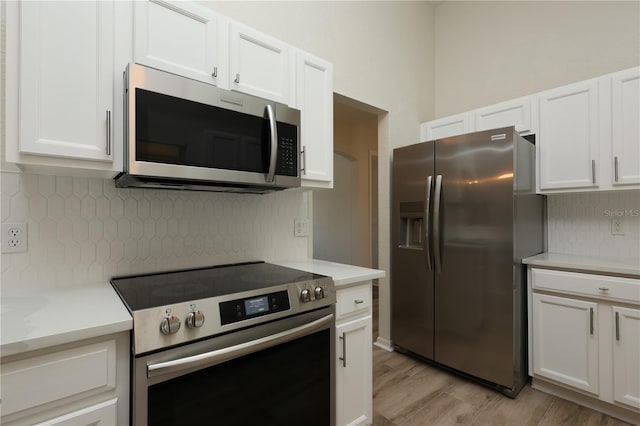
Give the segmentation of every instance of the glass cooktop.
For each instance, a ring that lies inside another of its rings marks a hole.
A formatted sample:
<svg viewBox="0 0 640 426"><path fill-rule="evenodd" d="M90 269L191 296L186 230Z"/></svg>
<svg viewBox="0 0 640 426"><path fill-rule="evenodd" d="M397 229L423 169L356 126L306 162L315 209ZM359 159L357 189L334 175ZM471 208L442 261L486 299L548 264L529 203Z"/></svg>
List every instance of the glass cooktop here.
<svg viewBox="0 0 640 426"><path fill-rule="evenodd" d="M135 311L145 309L243 292L321 278L325 276L262 262L252 262L237 264L216 266L212 267L143 275L112 278L111 283L131 311Z"/></svg>

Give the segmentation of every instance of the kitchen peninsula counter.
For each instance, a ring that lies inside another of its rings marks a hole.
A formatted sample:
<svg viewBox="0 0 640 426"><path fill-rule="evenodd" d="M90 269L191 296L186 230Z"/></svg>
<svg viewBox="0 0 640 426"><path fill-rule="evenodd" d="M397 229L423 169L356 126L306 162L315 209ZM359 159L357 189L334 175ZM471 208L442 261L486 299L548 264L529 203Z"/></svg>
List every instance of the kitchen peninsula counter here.
<svg viewBox="0 0 640 426"><path fill-rule="evenodd" d="M321 260L311 259L305 260L284 260L270 262L275 264L332 277L332 278L337 289L349 287L354 285L361 284L362 282L384 277L386 273L382 270L373 269Z"/></svg>
<svg viewBox="0 0 640 426"><path fill-rule="evenodd" d="M103 283L48 290L29 295L1 296L1 322L0 353L3 357L119 332L132 329L133 323L132 317L110 284Z"/></svg>

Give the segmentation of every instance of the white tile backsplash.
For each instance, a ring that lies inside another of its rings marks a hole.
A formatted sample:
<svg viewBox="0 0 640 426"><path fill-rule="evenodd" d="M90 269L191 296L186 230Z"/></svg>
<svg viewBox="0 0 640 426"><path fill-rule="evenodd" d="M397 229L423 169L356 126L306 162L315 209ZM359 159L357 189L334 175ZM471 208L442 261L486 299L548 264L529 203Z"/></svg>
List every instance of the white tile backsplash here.
<svg viewBox="0 0 640 426"><path fill-rule="evenodd" d="M26 222L28 226L28 249L26 253L2 254L2 291L4 295L35 291L42 288L59 287L106 281L117 275L143 273L252 260L307 259L308 238L293 237L294 219L308 216L308 195L300 191L285 191L262 195L162 190L116 189L112 180L61 177L1 172L2 222Z"/></svg>
<svg viewBox="0 0 640 426"><path fill-rule="evenodd" d="M547 196L548 216L548 251L551 252L598 257L637 260L640 256L640 191L612 191L569 194L556 194ZM612 235L612 220L614 216L622 217L624 235Z"/></svg>

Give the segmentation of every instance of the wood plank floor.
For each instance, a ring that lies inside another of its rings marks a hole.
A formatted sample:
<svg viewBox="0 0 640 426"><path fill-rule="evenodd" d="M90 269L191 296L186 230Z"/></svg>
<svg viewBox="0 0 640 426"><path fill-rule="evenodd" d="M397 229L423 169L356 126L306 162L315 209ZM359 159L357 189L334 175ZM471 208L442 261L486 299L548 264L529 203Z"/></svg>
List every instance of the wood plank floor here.
<svg viewBox="0 0 640 426"><path fill-rule="evenodd" d="M397 352L388 352L374 346L373 353L373 425L378 426L475 425L538 425L542 426L569 425L629 426L626 423L592 410L533 389L528 385L521 391L516 399L511 399L497 392L456 376ZM373 330L374 342L377 336L377 295L374 290Z"/></svg>

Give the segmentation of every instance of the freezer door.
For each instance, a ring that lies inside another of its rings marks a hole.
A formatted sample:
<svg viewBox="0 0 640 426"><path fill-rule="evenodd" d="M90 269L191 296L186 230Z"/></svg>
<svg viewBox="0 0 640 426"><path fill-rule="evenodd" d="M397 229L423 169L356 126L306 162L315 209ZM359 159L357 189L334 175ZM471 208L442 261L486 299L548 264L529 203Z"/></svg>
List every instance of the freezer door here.
<svg viewBox="0 0 640 426"><path fill-rule="evenodd" d="M391 302L392 308L391 335L394 345L433 360L433 268L430 241L430 209L433 193L433 142L428 142L394 150L392 177L392 229Z"/></svg>
<svg viewBox="0 0 640 426"><path fill-rule="evenodd" d="M441 176L440 198L433 204L439 209L439 222L434 224L434 235L441 237L436 251L435 298L435 361L480 378L511 388L513 384L514 346L513 339L514 320L513 254L513 132L502 130L481 132L435 141L435 176Z"/></svg>

